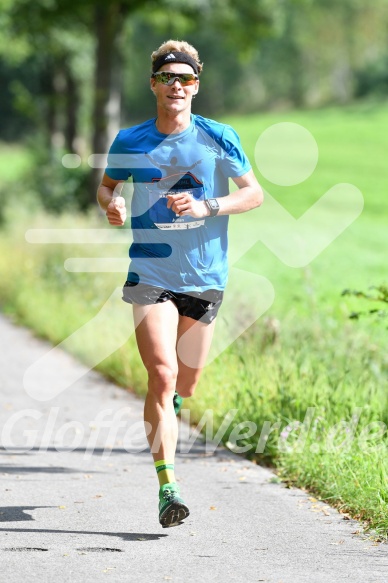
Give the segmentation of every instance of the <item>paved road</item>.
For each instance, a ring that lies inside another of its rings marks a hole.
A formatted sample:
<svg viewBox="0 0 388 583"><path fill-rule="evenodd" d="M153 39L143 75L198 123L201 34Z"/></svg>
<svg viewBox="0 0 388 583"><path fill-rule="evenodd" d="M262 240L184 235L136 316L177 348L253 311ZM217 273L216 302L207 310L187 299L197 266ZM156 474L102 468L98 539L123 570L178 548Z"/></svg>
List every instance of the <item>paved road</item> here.
<svg viewBox="0 0 388 583"><path fill-rule="evenodd" d="M335 510L313 500L304 492L271 482L272 473L221 449L209 454L199 438L189 447L195 436L186 425L181 424L181 438L176 467L184 497L192 512L182 526L162 530L157 519L157 481L142 427L142 401L105 380L64 353L57 353L53 368L45 372L45 382L69 375L81 378L69 389L49 401L41 401L28 395L23 386L24 372L50 349L49 345L33 337L29 331L12 325L6 318L0 317L1 390L0 509L0 581L83 582L206 582L338 583L345 580L354 583L388 583L388 545L376 544L353 533L361 527L356 521L343 519Z"/></svg>

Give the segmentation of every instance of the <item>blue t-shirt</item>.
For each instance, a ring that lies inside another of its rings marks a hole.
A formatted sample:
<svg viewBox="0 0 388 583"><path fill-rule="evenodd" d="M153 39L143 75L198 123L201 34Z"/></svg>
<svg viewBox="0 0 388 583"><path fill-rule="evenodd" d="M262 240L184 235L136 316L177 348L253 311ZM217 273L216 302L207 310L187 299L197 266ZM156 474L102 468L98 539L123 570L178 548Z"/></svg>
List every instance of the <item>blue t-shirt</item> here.
<svg viewBox="0 0 388 583"><path fill-rule="evenodd" d="M192 114L190 126L181 133L165 135L157 130L154 118L139 125L119 132L110 148L106 173L112 179L125 181L132 176L134 187L131 209L131 227L133 231L133 242L129 250L130 261L128 281L144 283L182 293L212 289L223 290L227 281L227 237L228 215L202 218L178 217L171 209L167 209L167 193L183 190L199 200L222 197L229 194L228 178L239 177L248 172L251 166L241 146L238 134L229 126Z"/></svg>

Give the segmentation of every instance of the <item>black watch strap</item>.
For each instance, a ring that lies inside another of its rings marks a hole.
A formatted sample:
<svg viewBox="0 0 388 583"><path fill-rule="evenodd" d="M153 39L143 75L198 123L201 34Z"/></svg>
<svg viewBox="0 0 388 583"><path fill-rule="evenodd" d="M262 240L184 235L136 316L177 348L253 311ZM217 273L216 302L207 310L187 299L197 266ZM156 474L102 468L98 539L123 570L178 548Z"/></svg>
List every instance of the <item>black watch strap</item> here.
<svg viewBox="0 0 388 583"><path fill-rule="evenodd" d="M210 217L212 217L216 216L219 211L219 204L217 200L218 199L212 198L205 200L205 203L208 208L210 212Z"/></svg>

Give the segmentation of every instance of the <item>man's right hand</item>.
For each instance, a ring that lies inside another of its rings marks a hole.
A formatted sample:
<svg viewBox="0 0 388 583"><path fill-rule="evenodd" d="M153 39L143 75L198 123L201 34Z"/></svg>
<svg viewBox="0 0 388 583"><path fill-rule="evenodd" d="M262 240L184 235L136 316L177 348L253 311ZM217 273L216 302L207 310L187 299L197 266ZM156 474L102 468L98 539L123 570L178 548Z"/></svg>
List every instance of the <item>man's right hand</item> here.
<svg viewBox="0 0 388 583"><path fill-rule="evenodd" d="M120 226L124 225L126 218L126 214L125 199L119 196L112 199L108 206L106 211L106 215L110 224L113 225Z"/></svg>

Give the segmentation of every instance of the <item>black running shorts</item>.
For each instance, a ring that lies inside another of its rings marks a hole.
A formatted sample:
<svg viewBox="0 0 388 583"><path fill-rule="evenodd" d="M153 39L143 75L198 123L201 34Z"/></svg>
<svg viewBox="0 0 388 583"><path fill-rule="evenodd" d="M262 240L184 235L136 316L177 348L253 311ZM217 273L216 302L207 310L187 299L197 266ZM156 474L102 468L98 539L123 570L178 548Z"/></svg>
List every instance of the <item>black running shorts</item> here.
<svg viewBox="0 0 388 583"><path fill-rule="evenodd" d="M170 300L176 305L178 312L181 316L186 316L205 323L210 324L215 318L221 305L223 297L223 291L212 289L201 292L180 293L154 286L126 281L123 288L123 300L128 303L135 303L145 305L160 303Z"/></svg>

